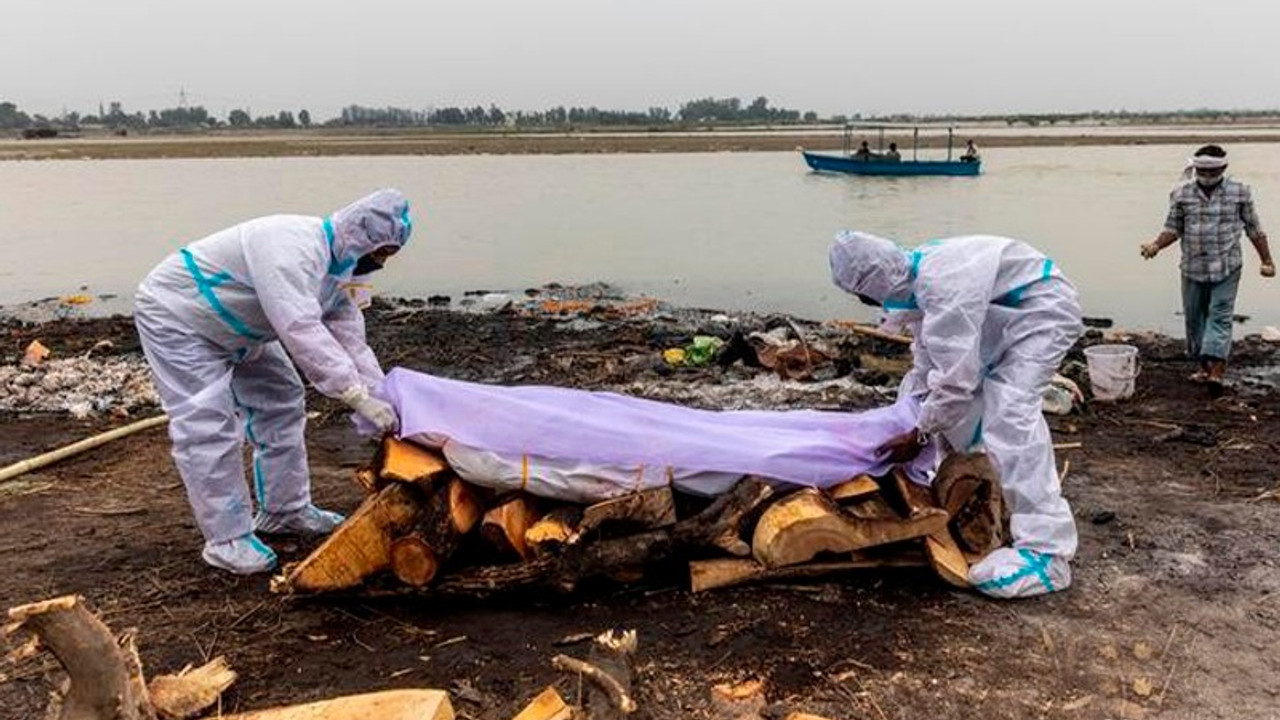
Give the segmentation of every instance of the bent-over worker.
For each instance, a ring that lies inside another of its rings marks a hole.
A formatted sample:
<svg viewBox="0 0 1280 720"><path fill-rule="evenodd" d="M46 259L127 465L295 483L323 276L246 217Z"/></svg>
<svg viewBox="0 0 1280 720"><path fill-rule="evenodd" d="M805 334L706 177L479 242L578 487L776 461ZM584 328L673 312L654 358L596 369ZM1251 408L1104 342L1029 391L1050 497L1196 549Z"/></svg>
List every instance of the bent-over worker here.
<svg viewBox="0 0 1280 720"><path fill-rule="evenodd" d="M1076 552L1077 534L1071 510L1061 493L1049 429L1042 415L1042 393L1083 328L1075 287L1047 257L1023 241L993 236L967 236L934 241L910 252L883 238L858 231L838 234L829 254L834 283L869 305L881 306L913 330L914 366L901 383L900 396L917 396L922 402L917 429L888 443L885 450L900 463L915 457L923 445L944 438L953 450L969 452L984 446L1000 476L1004 498L1011 512L1012 548L998 548L970 570L969 581L977 590L996 597L1030 596L1067 588L1071 581L1069 562Z"/></svg>
<svg viewBox="0 0 1280 720"><path fill-rule="evenodd" d="M408 203L397 190L380 190L326 217L275 215L250 220L186 245L160 263L140 284L135 299L135 324L164 409L168 414L172 453L205 542L202 557L209 564L241 575L265 571L276 565L276 555L254 533L328 534L344 517L312 505L305 441L305 391L294 363L321 394L341 400L380 431L394 431L398 421L393 407L370 394L383 380L381 367L365 339L364 318L355 296L362 276L376 270L406 243L411 231ZM245 438L251 443L255 515L251 511L242 453Z"/></svg>

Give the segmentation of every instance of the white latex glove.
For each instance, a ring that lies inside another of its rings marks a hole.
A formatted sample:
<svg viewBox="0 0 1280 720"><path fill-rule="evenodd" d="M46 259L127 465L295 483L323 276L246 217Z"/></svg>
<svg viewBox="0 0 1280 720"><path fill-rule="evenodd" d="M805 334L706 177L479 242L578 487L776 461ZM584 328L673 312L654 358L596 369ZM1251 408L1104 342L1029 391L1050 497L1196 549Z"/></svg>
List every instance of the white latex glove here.
<svg viewBox="0 0 1280 720"><path fill-rule="evenodd" d="M354 411L375 426L379 433L385 434L398 430L399 421L395 410L389 403L370 395L364 385L351 387L341 394L340 399Z"/></svg>

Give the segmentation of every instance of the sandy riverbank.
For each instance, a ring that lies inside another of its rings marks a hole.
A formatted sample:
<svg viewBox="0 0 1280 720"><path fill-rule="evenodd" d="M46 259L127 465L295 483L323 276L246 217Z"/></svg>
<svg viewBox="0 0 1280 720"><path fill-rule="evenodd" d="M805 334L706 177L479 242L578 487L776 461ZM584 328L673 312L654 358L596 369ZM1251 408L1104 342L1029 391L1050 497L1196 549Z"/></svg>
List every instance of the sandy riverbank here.
<svg viewBox="0 0 1280 720"><path fill-rule="evenodd" d="M666 132L610 132L538 133L485 132L459 133L412 130L354 132L324 129L272 133L219 131L193 135L148 134L126 137L92 136L35 140L0 140L0 160L205 158L240 157L511 154L765 152L791 151L799 147L820 151L839 151L842 141L838 131L826 130ZM1280 128L1183 128L1120 129L1082 128L1039 131L1035 128L1001 130L997 135L985 131L977 135L981 147L1080 146L1150 144L1196 145L1205 143L1280 142ZM921 138L921 148L944 148L946 140L944 134ZM887 133L884 142L896 141L903 147L910 147L909 133Z"/></svg>

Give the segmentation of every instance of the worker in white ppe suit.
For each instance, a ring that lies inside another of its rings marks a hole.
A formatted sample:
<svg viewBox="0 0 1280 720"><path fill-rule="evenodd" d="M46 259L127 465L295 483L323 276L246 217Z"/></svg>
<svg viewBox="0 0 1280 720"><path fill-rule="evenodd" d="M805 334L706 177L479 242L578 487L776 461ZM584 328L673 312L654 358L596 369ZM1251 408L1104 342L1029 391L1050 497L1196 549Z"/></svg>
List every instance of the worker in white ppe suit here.
<svg viewBox="0 0 1280 720"><path fill-rule="evenodd" d="M364 278L407 242L411 230L408 203L397 190L380 190L326 217L275 215L250 220L187 245L160 263L140 284L135 299L135 324L164 409L168 413L173 456L206 543L202 555L209 564L241 575L270 570L277 556L254 533L324 534L342 522L343 516L312 505L304 431L304 387L294 364L321 394L341 400L380 431L392 432L399 422L392 406L371 394L384 374L366 341L363 316L355 298ZM252 514L242 455L244 439L252 445L253 493L258 512Z"/></svg>
<svg viewBox="0 0 1280 720"><path fill-rule="evenodd" d="M911 460L925 444L944 438L949 448L967 453L984 447L1000 475L1005 501L1011 512L1012 547L997 549L970 570L970 583L981 592L996 597L1024 597L1065 589L1072 582L1069 564L1077 548L1077 534L1071 510L1061 493L1049 430L1042 414L1042 393L1083 328L1076 289L1049 258L1022 241L992 236L965 236L930 242L914 250L905 250L889 240L865 233L845 231L837 235L829 255L834 283L868 304L882 306L895 321L912 329L914 365L900 386L900 397L915 396L922 401L917 429L890 442L885 449L897 461Z"/></svg>

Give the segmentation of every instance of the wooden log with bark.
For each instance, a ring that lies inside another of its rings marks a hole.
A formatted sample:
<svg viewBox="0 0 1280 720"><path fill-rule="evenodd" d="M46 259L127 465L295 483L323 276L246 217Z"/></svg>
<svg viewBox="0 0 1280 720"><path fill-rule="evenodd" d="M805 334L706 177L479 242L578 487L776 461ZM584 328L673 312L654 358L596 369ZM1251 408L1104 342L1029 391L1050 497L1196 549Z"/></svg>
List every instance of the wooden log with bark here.
<svg viewBox="0 0 1280 720"><path fill-rule="evenodd" d="M674 524L678 519L671 487L663 486L625 495L590 505L586 508L570 542L576 542L584 536L608 524L643 530L664 527Z"/></svg>
<svg viewBox="0 0 1280 720"><path fill-rule="evenodd" d="M25 647L33 649L39 644L49 649L67 674L67 684L54 694L45 717L67 720L181 720L195 716L216 703L221 693L235 681L237 675L229 669L221 656L203 666L174 675L157 676L147 683L131 630L118 638L87 608L82 598L70 595L11 608L8 613L11 623L6 634L24 631L33 634L33 641Z"/></svg>
<svg viewBox="0 0 1280 720"><path fill-rule="evenodd" d="M492 595L519 589L539 587L561 592L571 592L585 579L610 575L620 568L644 566L674 557L683 552L702 550L723 550L735 538L745 551L748 547L740 538L745 520L774 493L769 484L759 479L749 477L739 482L727 493L718 497L702 511L671 526L632 535L567 545L560 554L541 558L527 563L463 568L441 576L428 590L443 595L475 597Z"/></svg>
<svg viewBox="0 0 1280 720"><path fill-rule="evenodd" d="M464 536L472 530L483 517L484 509L479 498L469 485L455 476L449 475L439 479L419 508L413 524L399 537L392 541L390 549L390 567L396 577L407 584L417 587L424 587L436 576L442 566L459 546Z"/></svg>

